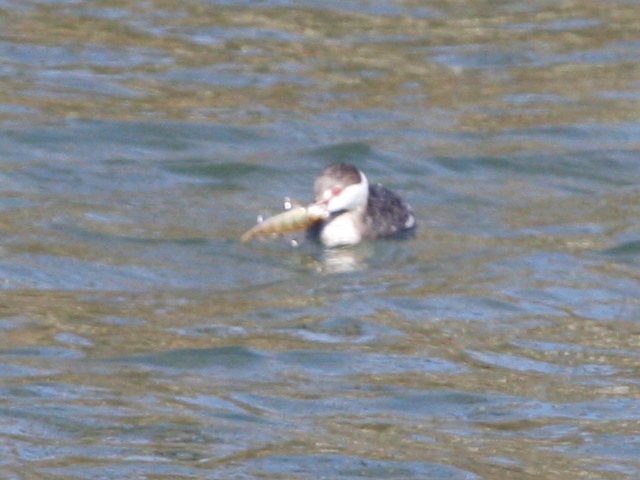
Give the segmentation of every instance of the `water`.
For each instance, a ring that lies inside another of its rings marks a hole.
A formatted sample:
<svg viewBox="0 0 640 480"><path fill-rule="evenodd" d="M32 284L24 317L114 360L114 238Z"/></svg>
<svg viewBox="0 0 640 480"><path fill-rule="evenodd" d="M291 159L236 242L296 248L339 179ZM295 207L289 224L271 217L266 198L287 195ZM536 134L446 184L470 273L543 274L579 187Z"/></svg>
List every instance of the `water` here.
<svg viewBox="0 0 640 480"><path fill-rule="evenodd" d="M456 2L307 2L0 0L0 255L0 477L9 479L180 478L420 479L541 478L637 478L640 474L640 328L639 324L640 192L640 74L637 2L460 1ZM238 238L260 215L279 212L284 195L308 201L314 177L327 163L340 160L355 163L373 180L397 190L413 205L421 224L414 240L377 243L330 252L309 243L293 249L286 241L240 244Z"/></svg>

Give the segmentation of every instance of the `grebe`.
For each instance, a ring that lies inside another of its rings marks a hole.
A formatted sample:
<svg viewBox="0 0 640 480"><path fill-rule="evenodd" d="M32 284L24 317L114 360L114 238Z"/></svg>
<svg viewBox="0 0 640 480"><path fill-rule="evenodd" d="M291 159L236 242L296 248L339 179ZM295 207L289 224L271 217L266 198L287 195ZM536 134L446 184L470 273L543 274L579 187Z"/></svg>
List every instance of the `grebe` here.
<svg viewBox="0 0 640 480"><path fill-rule="evenodd" d="M371 239L396 236L413 232L416 226L415 216L410 206L396 194L379 184L370 185L364 173L353 166L339 163L330 165L316 178L314 185L315 203L312 205L325 208L330 215L327 219L307 230L308 236L319 239L326 247L353 245L365 239Z"/></svg>

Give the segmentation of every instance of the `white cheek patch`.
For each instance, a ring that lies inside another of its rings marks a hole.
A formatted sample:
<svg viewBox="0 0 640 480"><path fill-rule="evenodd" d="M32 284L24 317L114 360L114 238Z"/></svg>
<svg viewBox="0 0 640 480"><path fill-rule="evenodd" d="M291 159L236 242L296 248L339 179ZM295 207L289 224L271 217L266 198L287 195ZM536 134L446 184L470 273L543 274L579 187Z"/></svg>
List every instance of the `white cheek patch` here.
<svg viewBox="0 0 640 480"><path fill-rule="evenodd" d="M350 185L344 188L340 194L332 198L329 202L328 207L330 211L335 212L342 210L352 210L366 205L368 196L368 184L365 184L361 183Z"/></svg>

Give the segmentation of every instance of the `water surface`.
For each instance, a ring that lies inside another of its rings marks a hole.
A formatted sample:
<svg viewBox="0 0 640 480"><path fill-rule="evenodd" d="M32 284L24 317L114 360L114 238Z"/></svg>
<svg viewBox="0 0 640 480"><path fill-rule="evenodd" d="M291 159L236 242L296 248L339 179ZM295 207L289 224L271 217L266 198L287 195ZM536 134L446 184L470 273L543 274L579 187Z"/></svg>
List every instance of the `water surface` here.
<svg viewBox="0 0 640 480"><path fill-rule="evenodd" d="M0 468L6 478L327 478L468 479L493 478L634 478L640 475L640 329L639 325L640 183L640 74L637 2L495 2L301 2L0 0L0 255L0 379ZM314 175L334 160L354 163L373 180L400 192L413 205L421 224L414 240L386 241L329 251L310 243L294 249L287 241L240 243L237 238L261 215L279 212L284 196L309 201Z"/></svg>

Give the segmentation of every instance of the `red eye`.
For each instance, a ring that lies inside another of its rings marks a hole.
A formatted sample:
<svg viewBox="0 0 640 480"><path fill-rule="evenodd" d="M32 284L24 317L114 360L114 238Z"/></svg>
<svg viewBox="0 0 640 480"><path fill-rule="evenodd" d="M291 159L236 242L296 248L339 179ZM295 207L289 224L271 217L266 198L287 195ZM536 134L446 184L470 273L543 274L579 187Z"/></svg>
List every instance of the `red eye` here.
<svg viewBox="0 0 640 480"><path fill-rule="evenodd" d="M336 187L334 189L333 187L332 194L333 196L337 196L342 192L342 188Z"/></svg>

